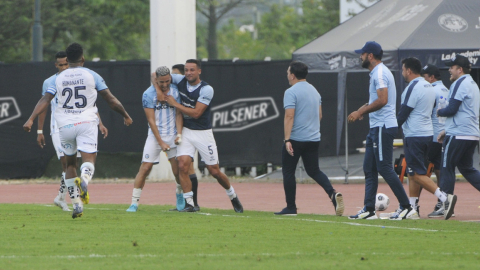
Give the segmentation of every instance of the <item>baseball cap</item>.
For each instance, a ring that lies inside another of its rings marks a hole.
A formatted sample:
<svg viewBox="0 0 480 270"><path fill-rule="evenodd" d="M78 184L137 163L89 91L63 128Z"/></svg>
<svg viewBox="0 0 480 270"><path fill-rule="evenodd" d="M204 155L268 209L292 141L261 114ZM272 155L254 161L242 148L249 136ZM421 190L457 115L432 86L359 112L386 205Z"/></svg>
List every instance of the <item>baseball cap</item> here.
<svg viewBox="0 0 480 270"><path fill-rule="evenodd" d="M463 68L471 68L471 64L468 59L468 58L462 55L458 54L451 59L446 61L445 60L445 65L448 66L452 66L457 65Z"/></svg>
<svg viewBox="0 0 480 270"><path fill-rule="evenodd" d="M371 53L375 55L380 55L382 50L382 46L374 41L369 41L367 42L366 42L362 49L356 50L355 49L355 53L361 54L366 53Z"/></svg>
<svg viewBox="0 0 480 270"><path fill-rule="evenodd" d="M436 77L442 76L440 75L440 71L435 65L429 64L427 64L427 65L423 67L421 71L421 75L428 74L428 75L432 75Z"/></svg>

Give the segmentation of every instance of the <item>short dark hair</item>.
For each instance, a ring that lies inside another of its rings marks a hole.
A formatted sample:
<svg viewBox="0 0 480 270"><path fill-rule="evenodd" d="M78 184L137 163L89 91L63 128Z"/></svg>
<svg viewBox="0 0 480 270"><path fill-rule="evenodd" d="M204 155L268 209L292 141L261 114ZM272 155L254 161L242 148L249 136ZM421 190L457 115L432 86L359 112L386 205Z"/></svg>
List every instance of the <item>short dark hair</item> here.
<svg viewBox="0 0 480 270"><path fill-rule="evenodd" d="M72 43L67 47L66 52L67 59L69 63L75 63L80 62L81 59L83 55L83 49L81 45L77 43Z"/></svg>
<svg viewBox="0 0 480 270"><path fill-rule="evenodd" d="M292 74L294 74L297 79L305 79L308 74L308 66L302 62L298 61L292 61L289 66L291 75Z"/></svg>
<svg viewBox="0 0 480 270"><path fill-rule="evenodd" d="M383 50L381 50L379 54L373 54L372 52L373 57L378 60L381 61L383 56Z"/></svg>
<svg viewBox="0 0 480 270"><path fill-rule="evenodd" d="M461 67L463 71L464 74L470 74L471 72L471 68L465 67Z"/></svg>
<svg viewBox="0 0 480 270"><path fill-rule="evenodd" d="M192 63L196 64L199 69L201 69L201 61L196 59L189 59L185 62L188 63Z"/></svg>
<svg viewBox="0 0 480 270"><path fill-rule="evenodd" d="M409 69L415 74L420 74L422 68L420 60L414 57L410 57L402 60L402 63L405 67L405 69Z"/></svg>
<svg viewBox="0 0 480 270"><path fill-rule="evenodd" d="M174 69L178 69L183 76L185 72L184 67L186 65L181 64L177 64L172 66L172 70Z"/></svg>
<svg viewBox="0 0 480 270"><path fill-rule="evenodd" d="M60 51L56 53L55 56L55 60L59 59L60 58L64 58L68 56L66 55L65 51Z"/></svg>

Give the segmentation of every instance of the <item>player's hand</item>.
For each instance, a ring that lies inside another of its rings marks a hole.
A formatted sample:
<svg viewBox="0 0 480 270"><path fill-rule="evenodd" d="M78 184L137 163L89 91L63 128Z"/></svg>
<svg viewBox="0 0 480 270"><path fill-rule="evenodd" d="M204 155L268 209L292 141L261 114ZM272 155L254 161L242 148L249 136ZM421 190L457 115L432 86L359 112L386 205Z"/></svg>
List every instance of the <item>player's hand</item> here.
<svg viewBox="0 0 480 270"><path fill-rule="evenodd" d="M164 142L163 141L158 144L161 146L161 147L163 151L169 151L170 149L169 145L168 145Z"/></svg>
<svg viewBox="0 0 480 270"><path fill-rule="evenodd" d="M42 148L46 145L45 143L45 139L43 134L38 134L37 137L37 144Z"/></svg>
<svg viewBox="0 0 480 270"><path fill-rule="evenodd" d="M437 137L438 144L439 143L443 143L443 141L445 137L446 134L444 129Z"/></svg>
<svg viewBox="0 0 480 270"><path fill-rule="evenodd" d="M105 139L108 135L108 130L101 122L99 125L99 129L102 135L104 135L103 139L104 138Z"/></svg>
<svg viewBox="0 0 480 270"><path fill-rule="evenodd" d="M30 132L31 130L31 128L33 124L33 120L29 119L28 119L26 123L23 125L23 129L27 132Z"/></svg>
<svg viewBox="0 0 480 270"><path fill-rule="evenodd" d="M358 120L362 120L363 119L363 115L362 115L357 111L355 111L351 113L348 117L348 122L351 123L352 123Z"/></svg>
<svg viewBox="0 0 480 270"><path fill-rule="evenodd" d="M292 156L294 156L293 148L291 142L286 142L285 145L286 149L289 155L290 154Z"/></svg>
<svg viewBox="0 0 480 270"><path fill-rule="evenodd" d="M153 72L151 75L151 83L154 85L156 85L156 81L157 75L156 77L156 72Z"/></svg>
<svg viewBox="0 0 480 270"><path fill-rule="evenodd" d="M175 141L175 144L178 145L181 143L182 139L182 134L177 134Z"/></svg>
<svg viewBox="0 0 480 270"><path fill-rule="evenodd" d="M132 118L129 116L125 118L124 119L124 124L127 126L131 125L133 122Z"/></svg>
<svg viewBox="0 0 480 270"><path fill-rule="evenodd" d="M174 97L170 95L165 95L165 101L170 105L174 107L176 107L178 103L176 101Z"/></svg>

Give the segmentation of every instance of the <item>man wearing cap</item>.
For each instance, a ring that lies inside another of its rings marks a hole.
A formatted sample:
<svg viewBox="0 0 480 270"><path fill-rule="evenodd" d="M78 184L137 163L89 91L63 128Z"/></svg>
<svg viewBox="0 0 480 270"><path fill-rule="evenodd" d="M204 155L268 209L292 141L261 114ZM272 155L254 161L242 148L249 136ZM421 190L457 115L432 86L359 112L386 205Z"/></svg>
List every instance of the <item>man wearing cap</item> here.
<svg viewBox="0 0 480 270"><path fill-rule="evenodd" d="M440 70L434 65L428 64L422 68L421 73L424 79L431 84L435 93L435 105L431 116L433 128L433 138L428 147L428 161L433 164L438 186L440 186L440 174L442 150L442 144L438 142L438 135L444 130L445 122L445 118L438 118L436 113L438 109L444 108L448 102L448 89L444 85L441 79ZM429 218L443 217L443 213L440 214L436 212L442 207L443 204L439 199L433 210L433 212L428 215Z"/></svg>
<svg viewBox="0 0 480 270"><path fill-rule="evenodd" d="M393 146L393 140L398 130L395 107L396 105L396 90L395 81L392 73L382 62L383 51L380 45L374 41L370 41L365 44L363 48L354 52L361 54L362 67L370 70L369 102L350 114L347 121L351 123L362 119L365 114L369 113L370 129L366 139L366 150L364 159L365 189L364 207L355 215L348 217L351 219L378 219L375 210L375 202L378 185L378 172L388 184L399 201L400 208L389 218L393 220L397 220L418 218L418 214L411 206L406 193L396 173L394 172L392 164Z"/></svg>
<svg viewBox="0 0 480 270"><path fill-rule="evenodd" d="M473 167L473 154L480 138L479 123L480 99L479 87L470 75L471 65L468 59L461 55L457 55L452 59L444 64L450 67L449 71L451 75L450 80L453 82L450 88L449 97L449 105L445 108L437 111L437 115L446 117L445 130L439 134L438 141L443 143L444 153L442 158L441 177L441 189L449 194L453 194L455 182L455 168L456 166L467 181L480 191L480 172ZM450 218L453 212L456 201L455 199L450 203L446 203L437 212L444 212L444 219Z"/></svg>

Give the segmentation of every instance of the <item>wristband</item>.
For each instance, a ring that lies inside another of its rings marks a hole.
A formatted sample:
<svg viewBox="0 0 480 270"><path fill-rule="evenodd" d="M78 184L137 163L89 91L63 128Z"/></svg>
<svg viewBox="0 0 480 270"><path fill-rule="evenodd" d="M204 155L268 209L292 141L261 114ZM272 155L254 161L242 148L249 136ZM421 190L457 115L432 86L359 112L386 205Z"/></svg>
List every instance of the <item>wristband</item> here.
<svg viewBox="0 0 480 270"><path fill-rule="evenodd" d="M290 139L286 139L285 138L284 143L288 142L292 142L291 141Z"/></svg>
<svg viewBox="0 0 480 270"><path fill-rule="evenodd" d="M43 134L43 130L37 130L37 134Z"/></svg>

